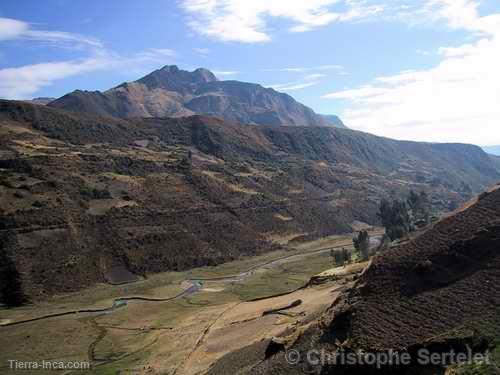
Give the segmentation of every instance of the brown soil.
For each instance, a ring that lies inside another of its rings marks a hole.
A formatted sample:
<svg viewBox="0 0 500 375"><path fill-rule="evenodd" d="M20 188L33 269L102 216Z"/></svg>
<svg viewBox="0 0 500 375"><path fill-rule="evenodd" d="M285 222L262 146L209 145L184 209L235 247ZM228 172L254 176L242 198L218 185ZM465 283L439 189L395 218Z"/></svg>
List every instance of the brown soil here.
<svg viewBox="0 0 500 375"><path fill-rule="evenodd" d="M370 352L393 350L414 352L419 348L425 347L432 351L442 352L467 350L467 345L474 350L485 351L500 335L500 189L494 189L479 197L476 203L439 222L432 228L412 241L393 248L375 257L370 267L362 274L355 287L339 298L328 313L298 341L294 348L304 353L308 348L323 349L332 352L342 347L347 350L364 350ZM422 373L432 369L419 367L402 368L390 367L378 372L372 367L319 367L309 370L347 374L411 374ZM251 373L298 374L308 366L303 362L296 366L289 366L281 354L254 368ZM445 369L435 369L430 373L443 374Z"/></svg>
<svg viewBox="0 0 500 375"><path fill-rule="evenodd" d="M463 145L436 145L395 141L348 130L327 128L248 126L200 116L180 118L119 119L64 111L22 102L0 101L0 266L9 268L8 290L19 292L19 299L39 300L109 281L110 270L120 267L139 277L166 271L176 271L217 264L263 253L286 245L287 239L304 240L351 232L351 223L377 224L378 201L385 196L406 194L409 189L426 190L433 199L433 209L444 210L470 197L471 191L482 189L498 179L497 167L479 147Z"/></svg>

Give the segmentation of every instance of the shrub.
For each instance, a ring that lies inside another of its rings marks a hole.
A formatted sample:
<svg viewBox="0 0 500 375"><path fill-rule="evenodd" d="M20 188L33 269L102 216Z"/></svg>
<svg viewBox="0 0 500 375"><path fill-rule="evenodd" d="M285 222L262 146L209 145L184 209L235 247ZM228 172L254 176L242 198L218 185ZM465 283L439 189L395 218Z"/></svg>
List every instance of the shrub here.
<svg viewBox="0 0 500 375"><path fill-rule="evenodd" d="M109 190L105 189L89 188L91 187L85 186L81 188L80 189L80 194L84 197L88 199L108 199L112 198L111 194L110 194Z"/></svg>
<svg viewBox="0 0 500 375"><path fill-rule="evenodd" d="M41 208L46 206L46 202L38 201L38 200L34 202L33 202L32 206L37 208Z"/></svg>

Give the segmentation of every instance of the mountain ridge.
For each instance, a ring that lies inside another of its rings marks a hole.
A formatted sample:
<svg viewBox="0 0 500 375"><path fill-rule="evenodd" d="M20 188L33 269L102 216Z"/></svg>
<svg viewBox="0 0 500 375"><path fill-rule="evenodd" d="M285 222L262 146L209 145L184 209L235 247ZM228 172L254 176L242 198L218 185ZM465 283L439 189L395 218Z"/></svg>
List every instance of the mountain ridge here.
<svg viewBox="0 0 500 375"><path fill-rule="evenodd" d="M283 127L242 124L200 115L178 118L141 118L123 119L61 110L23 102L0 101L0 248L10 261L20 278L23 292L31 299L43 299L54 294L79 290L99 282L113 282L114 269L124 269L138 275L216 264L269 251L281 245L273 241L282 238L315 238L352 231L351 222L360 221L373 225L378 223L377 214L380 198L404 196L410 189L428 192L436 211L450 210L500 179L499 168L479 147L471 145L437 144L397 141L351 130L328 127Z"/></svg>
<svg viewBox="0 0 500 375"><path fill-rule="evenodd" d="M500 156L500 145L498 146L483 146L482 149L486 152L493 155L498 156Z"/></svg>
<svg viewBox="0 0 500 375"><path fill-rule="evenodd" d="M79 112L84 112L123 118L140 117L179 117L200 114L221 117L227 120L250 124L282 126L343 126L340 119L317 114L310 108L298 102L287 94L278 92L271 88L266 88L258 84L231 80L221 81L207 69L199 68L191 72L179 69L176 65L168 65L132 82L126 82L103 92L75 90L49 103L51 107Z"/></svg>

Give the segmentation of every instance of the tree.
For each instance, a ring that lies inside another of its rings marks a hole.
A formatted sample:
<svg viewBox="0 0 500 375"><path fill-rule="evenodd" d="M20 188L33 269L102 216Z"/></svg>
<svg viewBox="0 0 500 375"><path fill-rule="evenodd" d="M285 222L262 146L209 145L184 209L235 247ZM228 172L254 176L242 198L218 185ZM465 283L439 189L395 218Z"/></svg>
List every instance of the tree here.
<svg viewBox="0 0 500 375"><path fill-rule="evenodd" d="M410 210L411 223L417 226L423 226L428 224L430 219L430 203L427 194L424 190L418 194L411 189L407 202Z"/></svg>
<svg viewBox="0 0 500 375"><path fill-rule="evenodd" d="M332 264L334 267L338 265L337 264L336 251L334 249L330 249L330 256L332 263Z"/></svg>
<svg viewBox="0 0 500 375"><path fill-rule="evenodd" d="M367 260L369 257L370 244L370 240L369 235L367 231L362 231L358 233L358 235L353 238L353 243L359 258L362 260Z"/></svg>
<svg viewBox="0 0 500 375"><path fill-rule="evenodd" d="M382 225L385 227L387 235L391 238L392 241L403 237L411 230L411 223L409 211L406 202L396 199L391 203L385 199L382 199L379 209L378 215L382 222Z"/></svg>
<svg viewBox="0 0 500 375"><path fill-rule="evenodd" d="M393 218L392 206L390 202L387 199L383 198L380 203L378 215L381 220L382 224L386 229L391 227L392 225L392 216Z"/></svg>
<svg viewBox="0 0 500 375"><path fill-rule="evenodd" d="M351 261L351 254L346 248L342 248L343 257L344 261L344 265L346 263L350 263Z"/></svg>
<svg viewBox="0 0 500 375"><path fill-rule="evenodd" d="M343 249L339 251L336 251L332 250L332 252L334 252L335 265L339 267L345 265L345 259Z"/></svg>
<svg viewBox="0 0 500 375"><path fill-rule="evenodd" d="M7 253L10 238L6 238L6 236L1 236L0 239L0 303L6 304L8 306L18 306L25 302L26 299L22 291L22 287L19 275L15 264Z"/></svg>

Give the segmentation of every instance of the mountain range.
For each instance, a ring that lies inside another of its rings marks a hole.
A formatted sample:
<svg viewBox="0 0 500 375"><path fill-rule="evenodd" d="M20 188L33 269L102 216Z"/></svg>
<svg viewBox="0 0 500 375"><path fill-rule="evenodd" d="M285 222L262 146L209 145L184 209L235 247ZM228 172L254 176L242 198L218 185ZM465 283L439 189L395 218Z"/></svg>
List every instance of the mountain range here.
<svg viewBox="0 0 500 375"><path fill-rule="evenodd" d="M99 282L117 283L123 278L117 275L140 275L216 264L269 251L290 240L298 241L353 231L351 223L361 221L372 225L378 223L377 211L380 199L407 195L410 189L429 193L434 211L450 210L500 179L499 165L478 146L458 144L437 144L397 141L351 130L331 127L250 125L200 115L178 118L119 118L62 110L50 106L11 101L0 101L0 255L0 268L10 270L2 273L4 290L15 291L31 300L43 299L55 294L79 290ZM0 290L0 303L5 299Z"/></svg>
<svg viewBox="0 0 500 375"><path fill-rule="evenodd" d="M257 84L235 81L221 81L209 70L200 68L191 72L179 69L176 65L161 68L133 82L127 82L104 92L94 91L90 92L77 90L47 104L55 108L123 118L142 117L179 117L200 114L220 117L226 120L250 124L281 126L330 126L345 127L340 119L333 115L320 115L298 102L288 95Z"/></svg>
<svg viewBox="0 0 500 375"><path fill-rule="evenodd" d="M339 122L338 118L318 115L289 96L256 84L218 80L209 70L184 71L168 65L132 83L126 83L105 92L76 91L48 103L46 98L32 102L0 101L0 247L1 251L0 268L10 270L3 275L18 275L2 283L19 287L19 293L29 299L45 298L56 293L74 291L98 282L120 282L116 275L139 275L215 264L272 250L291 239L300 240L350 232L354 222L378 224L377 210L381 198L402 196L412 189L429 193L435 212L450 210L500 179L500 161L476 146L461 144L435 144L392 140L356 131L326 125Z"/></svg>

